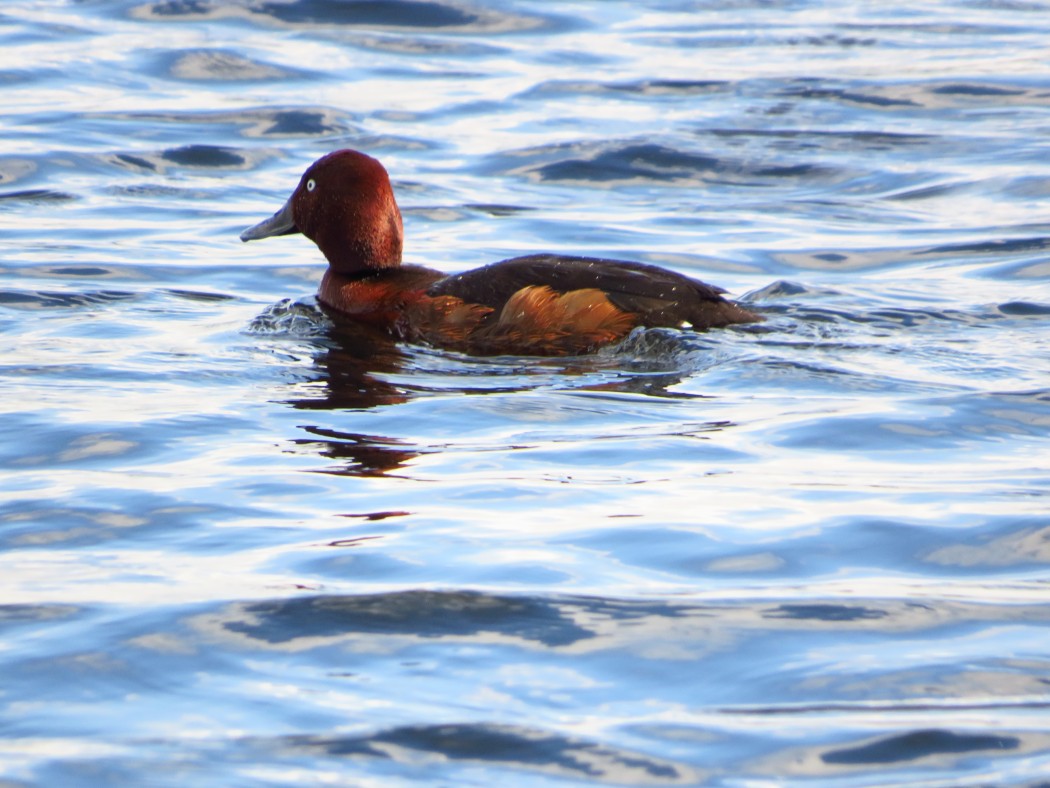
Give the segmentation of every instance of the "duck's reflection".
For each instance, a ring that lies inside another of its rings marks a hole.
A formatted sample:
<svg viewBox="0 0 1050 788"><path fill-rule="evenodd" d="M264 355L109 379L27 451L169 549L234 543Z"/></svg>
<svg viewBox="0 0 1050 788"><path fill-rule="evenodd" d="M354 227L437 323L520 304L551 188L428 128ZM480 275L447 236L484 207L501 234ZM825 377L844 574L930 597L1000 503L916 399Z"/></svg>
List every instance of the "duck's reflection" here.
<svg viewBox="0 0 1050 788"><path fill-rule="evenodd" d="M363 325L351 327L333 326L330 330L325 348L314 360L316 396L291 399L287 402L294 408L308 410L359 410L403 403L412 397L411 393L387 381L383 375L401 369L407 356L389 336Z"/></svg>
<svg viewBox="0 0 1050 788"><path fill-rule="evenodd" d="M390 382L385 376L402 368L408 355L388 336L363 325L337 326L330 328L323 347L314 358L308 396L297 396L285 402L295 409L315 411L362 411L406 402L414 396L412 392ZM398 438L340 430L317 424L300 425L309 436L292 439L291 444L304 454L323 457L334 462L316 472L363 477L381 476L397 470L423 452Z"/></svg>
<svg viewBox="0 0 1050 788"><path fill-rule="evenodd" d="M365 411L404 403L437 389L442 394L479 395L522 391L550 385L563 390L567 381L577 382L580 391L641 395L665 398L692 398L700 395L672 391L688 373L681 370L654 370L651 362L638 362L634 353L553 360L536 358L504 359L454 357L422 351L400 345L387 335L363 325L332 325L314 356L308 385L297 387L296 396L285 400L292 408L309 411ZM414 459L433 450L403 438L347 430L343 419L339 428L318 421L299 427L308 435L291 440L298 451L335 461L317 471L341 475L374 477L396 472ZM404 378L418 368L418 382L406 384Z"/></svg>
<svg viewBox="0 0 1050 788"><path fill-rule="evenodd" d="M382 436L341 432L314 426L306 426L302 428L315 437L295 439L292 444L331 460L336 464L318 470L318 472L340 475L368 477L382 476L397 470L425 452L402 441Z"/></svg>

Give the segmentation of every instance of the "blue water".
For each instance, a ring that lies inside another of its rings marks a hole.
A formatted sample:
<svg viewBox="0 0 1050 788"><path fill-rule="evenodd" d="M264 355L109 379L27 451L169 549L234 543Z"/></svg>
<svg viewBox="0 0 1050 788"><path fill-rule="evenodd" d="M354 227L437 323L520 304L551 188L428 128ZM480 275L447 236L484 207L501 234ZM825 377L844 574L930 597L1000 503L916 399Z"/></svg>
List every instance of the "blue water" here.
<svg viewBox="0 0 1050 788"><path fill-rule="evenodd" d="M0 8L0 777L9 786L560 785L1040 785L1050 768L1050 3L1001 0L898 3L744 2L220 0L12 0ZM237 233L277 209L313 159L340 146L364 149L387 164L406 219L406 259L453 271L515 255L550 250L656 262L722 286L767 317L766 323L704 334L648 330L592 357L477 359L332 327L312 299L324 264L302 236L241 245Z"/></svg>

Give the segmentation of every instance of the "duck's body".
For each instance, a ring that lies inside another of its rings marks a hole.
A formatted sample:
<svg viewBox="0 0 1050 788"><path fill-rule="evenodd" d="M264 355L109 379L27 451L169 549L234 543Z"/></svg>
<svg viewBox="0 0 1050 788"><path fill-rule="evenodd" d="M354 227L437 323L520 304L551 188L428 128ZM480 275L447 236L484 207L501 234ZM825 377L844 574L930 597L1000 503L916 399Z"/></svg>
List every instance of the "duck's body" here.
<svg viewBox="0 0 1050 788"><path fill-rule="evenodd" d="M309 167L287 204L271 218L241 233L243 241L300 231L316 242L330 263L317 295L320 302L337 316L371 324L400 339L480 354L569 355L589 352L621 339L636 326L690 327L697 330L758 321L761 317L723 298L718 288L659 267L634 262L545 254L514 258L451 276L421 266L401 265L402 223L386 171L378 161L356 151L343 150L325 156Z"/></svg>

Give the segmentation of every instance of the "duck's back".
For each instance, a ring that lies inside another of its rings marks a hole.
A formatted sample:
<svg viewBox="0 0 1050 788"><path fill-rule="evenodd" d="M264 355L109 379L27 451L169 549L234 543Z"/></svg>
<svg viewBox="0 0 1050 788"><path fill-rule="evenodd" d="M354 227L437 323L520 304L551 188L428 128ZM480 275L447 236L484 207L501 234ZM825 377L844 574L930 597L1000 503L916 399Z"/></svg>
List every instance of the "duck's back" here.
<svg viewBox="0 0 1050 788"><path fill-rule="evenodd" d="M515 295L528 288L548 288L559 296L580 291L602 293L610 304L634 325L653 327L691 327L697 330L758 321L761 317L722 297L722 289L659 267L636 262L549 254L538 254L509 259L440 280L428 289L428 296L450 296L467 303L482 304L500 314Z"/></svg>

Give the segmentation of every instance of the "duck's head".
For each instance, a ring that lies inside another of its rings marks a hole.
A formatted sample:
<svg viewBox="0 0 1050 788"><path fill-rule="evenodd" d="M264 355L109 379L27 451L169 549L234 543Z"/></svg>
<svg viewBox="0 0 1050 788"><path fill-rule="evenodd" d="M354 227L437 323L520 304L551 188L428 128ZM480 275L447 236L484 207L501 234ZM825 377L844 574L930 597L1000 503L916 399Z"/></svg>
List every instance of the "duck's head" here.
<svg viewBox="0 0 1050 788"><path fill-rule="evenodd" d="M343 273L351 273L395 267L401 263L403 236L402 220L386 170L378 160L357 151L346 149L327 154L312 164L303 175L297 187L282 208L271 217L245 230L239 237L244 241L301 232L315 243L324 254L333 270Z"/></svg>

